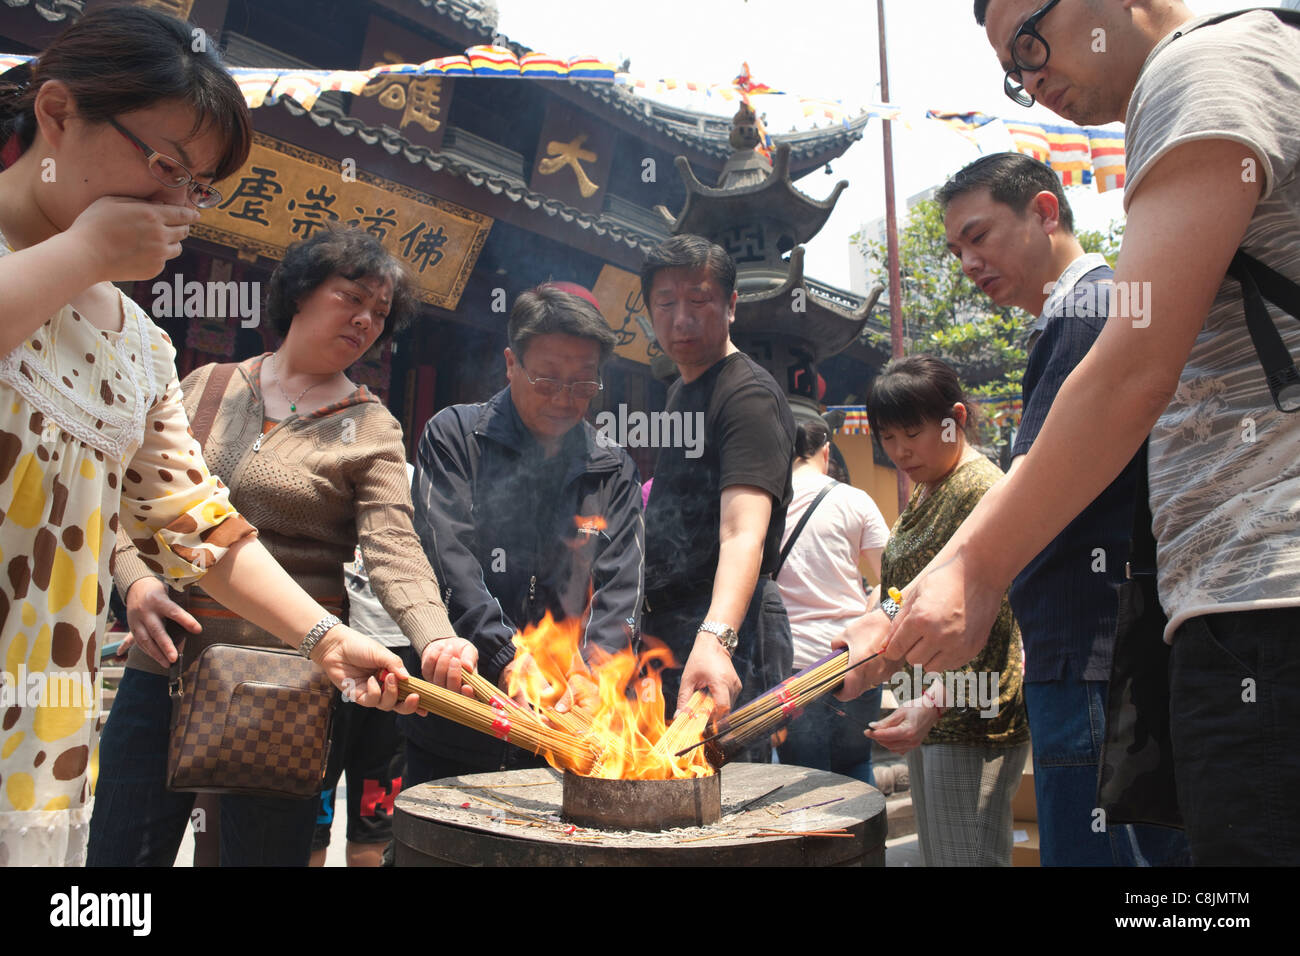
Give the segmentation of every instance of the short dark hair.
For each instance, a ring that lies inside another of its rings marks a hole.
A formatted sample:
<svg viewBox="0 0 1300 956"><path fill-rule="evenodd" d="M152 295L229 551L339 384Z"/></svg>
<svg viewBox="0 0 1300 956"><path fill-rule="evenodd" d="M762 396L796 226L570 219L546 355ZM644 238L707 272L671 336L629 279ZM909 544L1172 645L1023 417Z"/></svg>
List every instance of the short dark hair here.
<svg viewBox="0 0 1300 956"><path fill-rule="evenodd" d="M724 297L729 300L736 287L736 268L734 260L724 248L699 235L681 234L664 241L650 251L643 262L640 272L641 289L644 303L648 311L654 277L660 270L668 268L681 268L692 269L707 268L722 290Z"/></svg>
<svg viewBox="0 0 1300 956"><path fill-rule="evenodd" d="M830 431L823 419L817 418L800 423L797 428L794 449L795 460L808 460L818 453L829 443Z"/></svg>
<svg viewBox="0 0 1300 956"><path fill-rule="evenodd" d="M337 226L322 229L310 237L289 246L271 278L266 311L274 329L284 337L288 332L301 300L335 274L350 279L375 278L391 282L392 298L384 328L376 339L377 343L407 326L417 310L410 274L403 263L386 249L375 236L357 227Z"/></svg>
<svg viewBox="0 0 1300 956"><path fill-rule="evenodd" d="M531 340L537 336L549 334L563 334L595 341L600 346L600 363L604 363L612 353L618 339L596 306L585 297L550 284L544 284L518 295L511 310L507 329L509 348L521 362Z"/></svg>
<svg viewBox="0 0 1300 956"><path fill-rule="evenodd" d="M984 26L986 21L987 10L990 0L975 0L974 5L974 15L978 25Z"/></svg>
<svg viewBox="0 0 1300 956"><path fill-rule="evenodd" d="M142 6L115 3L89 10L65 28L31 64L8 71L0 81L0 145L15 134L23 150L32 144L37 129L33 103L46 80L62 80L75 98L79 116L90 123L103 123L120 114L146 109L167 100L180 100L195 111L194 133L212 127L225 142L214 172L219 182L243 166L252 145L251 117L241 91L224 65L211 38L196 51L192 24Z"/></svg>
<svg viewBox="0 0 1300 956"><path fill-rule="evenodd" d="M879 430L883 428L909 428L942 421L951 416L953 406L959 402L966 406L968 413L964 432L970 433L979 412L962 387L955 369L938 358L927 355L914 355L889 362L872 383L866 404L869 428L874 442L880 447Z"/></svg>
<svg viewBox="0 0 1300 956"><path fill-rule="evenodd" d="M1072 235L1074 231L1073 214L1059 177L1049 166L1029 156L1013 152L1004 152L981 157L959 170L936 193L936 200L945 211L952 200L977 189L986 188L994 200L1009 206L1020 216L1024 215L1034 196L1045 190L1056 196L1059 206L1059 220L1063 229Z"/></svg>

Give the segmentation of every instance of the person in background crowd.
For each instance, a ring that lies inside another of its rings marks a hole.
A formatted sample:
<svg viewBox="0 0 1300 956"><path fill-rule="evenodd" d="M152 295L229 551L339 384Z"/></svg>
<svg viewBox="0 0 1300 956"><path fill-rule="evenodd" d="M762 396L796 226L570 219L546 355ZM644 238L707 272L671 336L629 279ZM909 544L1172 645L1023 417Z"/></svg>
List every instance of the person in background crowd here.
<svg viewBox="0 0 1300 956"><path fill-rule="evenodd" d="M414 488L415 526L447 592L447 602L456 632L476 645L483 675L505 689L516 666L513 634L551 615L559 621L587 617L580 650L584 656L627 649L638 626L642 593L644 534L640 482L635 465L623 449L605 442L584 419L590 401L603 389L599 372L616 342L590 291L571 283L556 281L521 294L511 309L505 355L508 386L487 402L444 408L427 423L418 448ZM458 774L547 765L543 758L433 715L398 720L408 751L404 786ZM403 652L410 666L439 681L458 665L433 644L420 659L413 650Z"/></svg>
<svg viewBox="0 0 1300 956"><path fill-rule="evenodd" d="M1209 26L1180 1L1122 0L1038 5L1032 0L976 0L975 14L1006 73L1004 89L1020 103L1036 99L1076 123L1126 122L1126 232L1113 283L1126 308L1111 315L1095 344L1067 379L1024 462L1005 484L993 491L904 596L903 610L886 634L888 653L936 666L954 666L978 652L1005 587L1123 468L1149 435L1149 500L1158 557L1158 588L1170 653L1171 730L1178 800L1195 865L1294 864L1300 860L1300 762L1284 758L1300 720L1300 571L1300 419L1280 387L1296 375L1300 325L1257 302L1281 355L1274 394L1246 326L1246 289L1225 274L1240 248L1280 276L1283 288L1300 282L1300 131L1281 91L1300 83L1300 31L1266 11L1246 11ZM1102 29L1111 52L1099 57L1085 46ZM861 633L854 646L862 652L880 643L880 634Z"/></svg>
<svg viewBox="0 0 1300 956"><path fill-rule="evenodd" d="M435 643L469 668L476 662L474 647L454 635L433 573L414 535L401 427L376 396L347 378L346 371L381 339L407 323L415 308L405 267L371 235L357 228L334 228L290 246L271 279L266 313L284 339L277 351L240 362L227 383L203 453L229 486L232 500L258 525L260 540L305 589L336 614L344 612L342 567L359 543L373 586L389 613L417 647ZM174 619L193 632L184 642L187 661L211 643L273 646L273 637L249 622L223 612L207 595L192 590L187 611L172 602L142 548L120 539L116 559L115 581L125 597L134 643L104 734L101 787L91 827L90 865L172 865L190 815L194 795L165 790L170 703L166 672L176 652L161 619ZM220 799L222 865L308 865L318 800L225 795ZM195 412L216 365L199 367L182 384L187 412ZM347 716L335 732L349 733ZM462 690L458 672L449 686Z"/></svg>
<svg viewBox="0 0 1300 956"><path fill-rule="evenodd" d="M1005 595L983 652L967 666L941 675L927 675L919 668L895 673L891 683L901 705L888 717L874 724L868 735L892 751L906 753L920 845L926 866L1010 866L1012 845L1012 803L1029 750L1029 731L1023 703L1021 640ZM974 411L953 369L934 357L920 355L890 362L873 382L867 402L869 430L881 449L916 484L907 506L894 525L881 559L881 592L904 588L929 561L985 494L1003 478L1001 471L967 443L966 433L973 427ZM898 662L883 656L881 663L850 670L839 696L844 700L857 696ZM861 632L875 633L876 619L889 620L877 607L849 627L835 644L855 643Z"/></svg>
<svg viewBox="0 0 1300 956"><path fill-rule="evenodd" d="M678 235L651 250L641 268L641 287L658 341L681 375L668 391L667 413L698 417L705 427L702 453L673 446L660 450L647 509L647 615L644 632L666 642L681 670L667 668L663 687L669 707L683 707L697 689L708 689L720 714L790 675L792 652L789 622L771 573L775 566L791 490L789 469L794 439L794 420L784 395L769 373L732 343L729 330L736 311L735 263L724 249L699 236ZM750 756L760 761L770 760L770 748L763 744Z"/></svg>
<svg viewBox="0 0 1300 956"><path fill-rule="evenodd" d="M339 782L346 772L347 814L346 864L351 867L382 866L386 848L392 837L393 802L401 791L405 756L395 714L360 708L345 700L335 713L334 736L325 777L322 782L318 817L312 841L311 866L324 866L329 845ZM344 583L350 625L395 652L411 644L374 593L359 545L354 551L353 560L344 565ZM413 465L406 464L408 486L413 476Z"/></svg>
<svg viewBox="0 0 1300 956"><path fill-rule="evenodd" d="M797 673L830 653L832 640L869 608L858 564L864 561L875 579L879 579L881 554L890 531L877 506L867 493L829 477L832 447L829 430L823 421L814 418L797 426L792 474L793 497L787 511L783 550L789 553L775 577L788 613L794 642L793 668ZM846 750L840 745L842 727L846 720L856 726L875 720L880 714L881 690L878 686L840 708L824 698L813 703L788 726L788 737L779 749L780 762L836 772L873 784L869 743ZM792 535L806 514L808 519L792 544ZM862 742L860 731L851 735Z"/></svg>
<svg viewBox="0 0 1300 956"><path fill-rule="evenodd" d="M1139 459L1135 460L1017 576L1010 590L1011 605L1021 631L1025 654L1025 700L1030 723L1041 862L1045 866L1163 864L1186 855L1186 837L1170 828L1115 825L1097 828L1095 812L1108 683L1117 622L1117 592L1128 556ZM1106 323L1113 272L1100 254L1086 254L1073 232L1073 214L1057 174L1047 165L1015 152L981 157L955 174L938 192L950 249L961 261L964 273L1000 306L1014 305L1036 317L1023 384L1023 414L1012 450L1011 474L1017 469L1033 443L1064 380L1087 353Z"/></svg>
<svg viewBox="0 0 1300 956"><path fill-rule="evenodd" d="M398 704L395 678L381 687L372 675L385 666L406 675L397 657L338 624L277 565L206 465L188 430L169 340L112 282L151 278L177 253L199 211L220 200L210 183L237 170L248 153L252 130L242 95L212 49L193 50L190 25L143 7L92 9L75 21L30 64L0 76L0 382L0 549L9 565L0 588L0 659L6 670L50 674L69 707L44 698L8 706L0 731L0 865L77 865L84 862L98 754L98 654L105 627L110 562L118 528L150 550L154 569L180 588L202 577L209 593L293 647L326 628L308 651L338 686L350 685L362 703L390 708ZM72 697L74 684L91 700ZM413 694L398 706L414 710Z"/></svg>

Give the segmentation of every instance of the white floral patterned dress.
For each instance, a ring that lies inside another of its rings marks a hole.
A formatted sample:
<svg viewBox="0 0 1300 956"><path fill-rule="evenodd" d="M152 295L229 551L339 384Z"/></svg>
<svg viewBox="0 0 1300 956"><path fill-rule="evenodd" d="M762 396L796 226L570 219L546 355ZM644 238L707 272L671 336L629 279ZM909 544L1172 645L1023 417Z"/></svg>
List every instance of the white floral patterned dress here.
<svg viewBox="0 0 1300 956"><path fill-rule="evenodd" d="M0 358L0 865L77 865L84 864L95 780L101 713L98 671L100 639L106 624L106 594L112 583L110 564L119 522L149 561L178 586L197 580L237 539L255 532L230 504L224 486L206 468L183 411L170 340L131 299L121 295L124 320L120 333L103 332L66 306L11 353ZM12 252L0 236L0 255Z"/></svg>

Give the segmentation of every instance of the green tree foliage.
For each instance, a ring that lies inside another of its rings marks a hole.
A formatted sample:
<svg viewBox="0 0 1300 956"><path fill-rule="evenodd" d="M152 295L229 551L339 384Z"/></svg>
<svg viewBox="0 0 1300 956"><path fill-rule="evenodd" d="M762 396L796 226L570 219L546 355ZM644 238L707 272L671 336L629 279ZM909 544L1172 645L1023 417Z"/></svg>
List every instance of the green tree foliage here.
<svg viewBox="0 0 1300 956"><path fill-rule="evenodd" d="M973 397L994 400L1018 397L1027 359L1026 342L1033 317L1014 307L999 308L964 276L958 260L948 251L940 206L931 199L914 205L899 233L899 248L905 353L932 353L953 365ZM1117 257L1123 226L1113 222L1108 233L1080 231L1076 234L1086 251L1102 253L1113 266ZM871 278L888 285L886 245L857 233L850 239L871 262ZM870 345L889 350L889 336L867 329L863 335Z"/></svg>

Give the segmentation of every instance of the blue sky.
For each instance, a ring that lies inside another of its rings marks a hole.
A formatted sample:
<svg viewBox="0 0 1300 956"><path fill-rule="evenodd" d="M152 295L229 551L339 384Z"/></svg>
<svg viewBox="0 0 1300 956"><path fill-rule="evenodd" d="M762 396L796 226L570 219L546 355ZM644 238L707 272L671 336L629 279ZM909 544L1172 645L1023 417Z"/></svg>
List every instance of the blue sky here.
<svg viewBox="0 0 1300 956"><path fill-rule="evenodd" d="M617 63L630 56L633 74L650 79L669 77L707 82L728 82L748 60L754 79L804 96L841 100L849 108L880 100L876 3L865 0L635 0L499 0L499 30L515 42L558 56L596 54ZM1002 73L980 27L974 23L971 0L886 0L891 100L918 118L928 109L979 110L1004 118L1056 123L1063 121L1044 107L1018 108L1002 94ZM842 177L850 182L825 230L808 248L808 274L847 289L850 285L848 235L884 212L881 126L873 120L863 139L832 165L833 176L814 173L799 182L808 194L823 197ZM896 191L901 210L904 198L935 184L979 154L973 146L940 124L917 118L907 127L894 126ZM1122 215L1121 191L1098 195L1092 186L1069 190L1081 228L1102 229ZM1206 13L1264 5L1234 0L1188 0L1193 12ZM769 96L762 103L772 117L778 98ZM734 113L734 105L719 110Z"/></svg>

